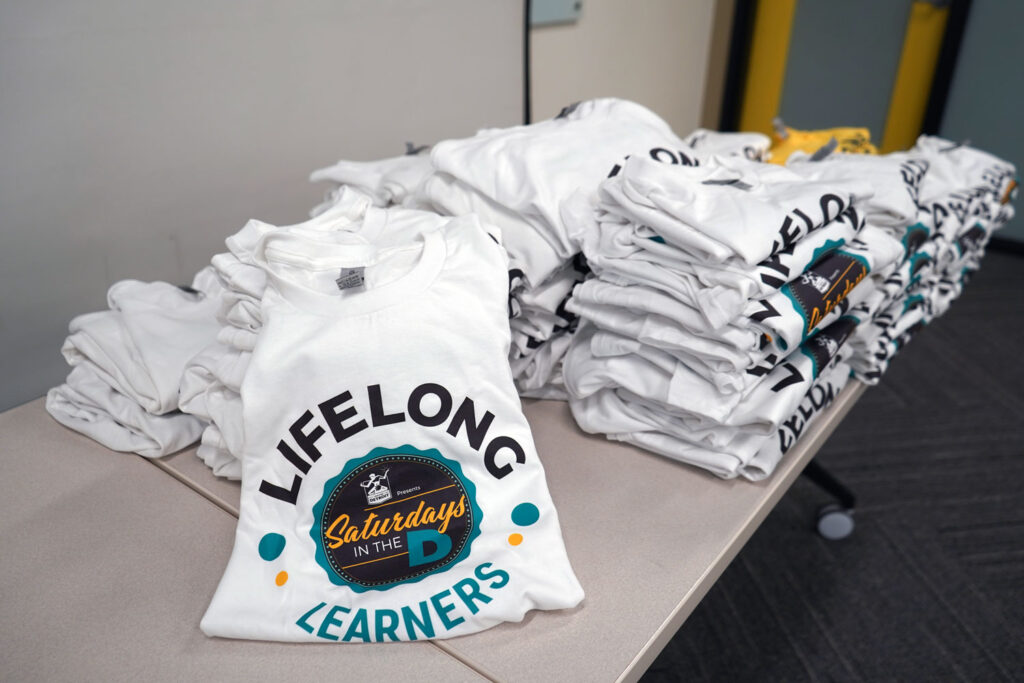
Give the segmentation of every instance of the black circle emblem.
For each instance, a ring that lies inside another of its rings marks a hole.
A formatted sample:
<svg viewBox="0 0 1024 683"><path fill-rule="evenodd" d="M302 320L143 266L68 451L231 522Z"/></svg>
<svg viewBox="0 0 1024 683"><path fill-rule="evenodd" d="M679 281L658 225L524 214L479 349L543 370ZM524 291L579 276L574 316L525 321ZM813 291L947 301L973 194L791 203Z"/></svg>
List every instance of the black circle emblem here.
<svg viewBox="0 0 1024 683"><path fill-rule="evenodd" d="M469 544L478 533L480 511L475 502L475 486L462 478L459 464L443 458L436 450L425 451L404 447L390 450L376 449L365 458L349 463L341 474L326 483L324 496L314 508L314 524L311 532L317 545L317 559L334 583L345 584L356 590L378 589L418 579L449 566L468 555Z"/></svg>

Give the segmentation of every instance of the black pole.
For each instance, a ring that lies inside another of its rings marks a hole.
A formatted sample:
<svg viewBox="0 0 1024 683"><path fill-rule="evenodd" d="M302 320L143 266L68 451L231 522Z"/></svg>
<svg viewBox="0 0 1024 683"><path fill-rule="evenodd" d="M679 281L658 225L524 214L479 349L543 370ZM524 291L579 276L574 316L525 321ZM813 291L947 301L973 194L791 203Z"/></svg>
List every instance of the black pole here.
<svg viewBox="0 0 1024 683"><path fill-rule="evenodd" d="M734 131L738 129L743 102L743 91L747 75L757 2L756 0L736 0L734 10L728 57L719 123L719 130L724 131Z"/></svg>
<svg viewBox="0 0 1024 683"><path fill-rule="evenodd" d="M523 96L524 108L523 120L524 124L531 124L531 79L530 50L530 35L531 25L530 21L531 7L531 0L524 0L523 52L523 84L524 92Z"/></svg>
<svg viewBox="0 0 1024 683"><path fill-rule="evenodd" d="M958 58L970 11L972 0L952 0L942 43L922 124L922 133L930 135L938 135L940 130Z"/></svg>

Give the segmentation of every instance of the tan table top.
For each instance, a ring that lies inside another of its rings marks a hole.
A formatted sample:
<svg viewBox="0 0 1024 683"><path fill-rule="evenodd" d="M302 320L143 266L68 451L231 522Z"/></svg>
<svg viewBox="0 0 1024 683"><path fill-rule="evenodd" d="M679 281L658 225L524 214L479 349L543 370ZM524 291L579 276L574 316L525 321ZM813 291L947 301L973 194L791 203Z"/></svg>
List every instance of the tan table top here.
<svg viewBox="0 0 1024 683"><path fill-rule="evenodd" d="M235 518L139 456L112 452L56 423L45 411L41 399L0 414L0 452L4 461L0 489L3 511L0 522L0 681L312 680L383 680L381 650L371 645L339 647L209 639L197 627L226 564L234 538ZM387 670L408 672L404 680L445 681L480 681L481 677L431 643L401 643L387 648Z"/></svg>
<svg viewBox="0 0 1024 683"><path fill-rule="evenodd" d="M335 672L343 660L346 681L382 676L381 656L386 654L388 675L411 680L478 680L477 674L500 681L577 680L636 680L644 672L866 387L853 381L824 416L810 428L767 482L727 481L658 456L579 431L563 402L528 401L524 404L547 475L572 564L588 596L579 608L563 612L533 612L521 624L505 624L478 634L430 644L345 645L342 652L327 654L328 645L292 645L207 639L197 626L229 556L239 497L239 484L215 478L190 449L157 461L113 453L51 420L38 400L0 415L0 450L8 462L0 491L5 511L0 529L1 634L5 639L0 678L93 678L242 678L246 672L268 677L277 671L290 680L305 674Z"/></svg>

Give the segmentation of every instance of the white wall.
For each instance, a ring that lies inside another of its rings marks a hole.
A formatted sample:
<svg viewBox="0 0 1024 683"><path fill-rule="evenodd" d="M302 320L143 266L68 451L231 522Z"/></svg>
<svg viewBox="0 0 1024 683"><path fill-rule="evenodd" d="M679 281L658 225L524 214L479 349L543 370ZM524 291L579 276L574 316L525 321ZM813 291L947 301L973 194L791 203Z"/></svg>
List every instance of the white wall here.
<svg viewBox="0 0 1024 683"><path fill-rule="evenodd" d="M9 0L0 6L0 410L41 395L68 372L58 351L71 316L105 307L105 290L121 278L186 282L250 216L281 223L299 221L323 190L306 182L309 171L340 158L368 159L402 153L405 140L423 143L472 133L479 127L522 122L522 3L506 0L148 0Z"/></svg>
<svg viewBox="0 0 1024 683"><path fill-rule="evenodd" d="M650 108L667 121L678 134L684 135L698 126L701 120L705 82L715 6L714 0L583 0L581 16L577 23L535 28L531 31L532 93L532 115L534 120L553 117L564 106L574 101L603 96L615 96L633 100Z"/></svg>

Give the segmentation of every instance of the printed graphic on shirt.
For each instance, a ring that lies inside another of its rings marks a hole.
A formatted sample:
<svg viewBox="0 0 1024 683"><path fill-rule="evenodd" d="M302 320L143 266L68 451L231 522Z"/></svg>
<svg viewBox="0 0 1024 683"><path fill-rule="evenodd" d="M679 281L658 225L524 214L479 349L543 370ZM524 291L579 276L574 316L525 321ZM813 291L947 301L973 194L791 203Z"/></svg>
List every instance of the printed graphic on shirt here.
<svg viewBox="0 0 1024 683"><path fill-rule="evenodd" d="M783 257L792 257L796 244L791 244L787 248L780 250L758 265L757 270L761 273L760 277L763 283L777 289L781 288L789 281L792 269L783 262ZM845 240L828 240L813 253L809 263L815 263L828 254L845 245Z"/></svg>
<svg viewBox="0 0 1024 683"><path fill-rule="evenodd" d="M805 321L803 336L807 337L828 313L844 300L854 287L864 279L869 271L868 263L861 257L838 249L823 258L793 281L783 286L781 290L789 297L797 311Z"/></svg>
<svg viewBox="0 0 1024 683"><path fill-rule="evenodd" d="M822 219L817 222L798 208L794 208L784 219L778 231L779 238L774 241L771 251L773 254L786 249L807 235L823 227L847 212L850 207L848 200L831 193L826 193L819 198L819 206ZM858 221L855 214L852 218L855 225Z"/></svg>
<svg viewBox="0 0 1024 683"><path fill-rule="evenodd" d="M821 372L836 355L839 350L853 332L857 325L857 319L850 316L843 316L838 320L814 335L800 346L800 351L810 358L813 362L813 377L818 377Z"/></svg>
<svg viewBox="0 0 1024 683"><path fill-rule="evenodd" d="M979 250L983 245L987 234L982 226L976 223L972 228L958 238L954 244L960 257L967 253Z"/></svg>
<svg viewBox="0 0 1024 683"><path fill-rule="evenodd" d="M654 147L649 150L648 154L650 158L656 161L670 165L695 166L701 166L700 162L698 158L691 156L680 150L673 151L664 147ZM622 169L622 163L616 163L610 171L607 177L610 178L616 176ZM631 157L628 155L623 159L623 163Z"/></svg>
<svg viewBox="0 0 1024 683"><path fill-rule="evenodd" d="M918 282L925 267L932 262L932 258L929 254L920 252L912 255L909 260L910 264L910 268L911 278L907 286L908 287L912 286Z"/></svg>
<svg viewBox="0 0 1024 683"><path fill-rule="evenodd" d="M333 583L347 586L358 592L375 589L382 590L401 583L418 581L424 577L451 567L469 555L471 544L478 535L482 513L476 502L474 483L464 477L459 464L444 457L436 449L420 450L407 445L395 449L377 448L364 457L350 461L339 474L325 484L323 496L313 507L314 522L310 532L316 546L316 559Z"/></svg>
<svg viewBox="0 0 1024 683"><path fill-rule="evenodd" d="M911 159L904 162L900 165L901 176L908 193L916 206L919 206L920 188L921 183L930 166L929 162L922 159Z"/></svg>
<svg viewBox="0 0 1024 683"><path fill-rule="evenodd" d="M1016 199L1017 191L1019 184L1018 179L1014 178L1009 181L1009 182L1000 199L1000 203L1004 205Z"/></svg>
<svg viewBox="0 0 1024 683"><path fill-rule="evenodd" d="M815 384L808 391L798 408L790 418L784 421L777 431L780 453L785 454L799 438L808 425L833 402L837 392L830 382L824 382L820 384Z"/></svg>
<svg viewBox="0 0 1024 683"><path fill-rule="evenodd" d="M920 222L917 222L906 229L906 231L901 241L904 247L905 253L908 257L917 252L920 247L925 243L930 235L929 228Z"/></svg>

